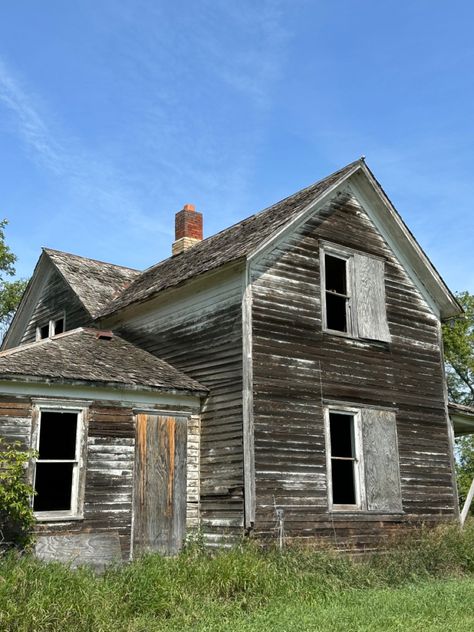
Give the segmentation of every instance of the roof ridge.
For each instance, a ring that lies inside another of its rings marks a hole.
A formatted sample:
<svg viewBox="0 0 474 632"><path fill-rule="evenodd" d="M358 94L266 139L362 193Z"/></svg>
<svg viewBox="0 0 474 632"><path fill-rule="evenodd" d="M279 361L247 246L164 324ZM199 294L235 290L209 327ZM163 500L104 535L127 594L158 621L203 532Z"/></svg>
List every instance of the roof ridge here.
<svg viewBox="0 0 474 632"><path fill-rule="evenodd" d="M325 181L335 177L344 172L349 170L358 164L365 164L365 158L361 157L330 174L295 192L244 218L209 236L197 243L193 245L192 249L186 251L180 255L193 251L195 253L201 246L208 243L213 239L237 226L242 225L256 217L264 213L269 211L278 205L285 203L296 197L309 191L311 188L319 186ZM141 271L140 276L152 270L157 268L166 262L174 258L177 255L171 255ZM130 288L138 278L131 281ZM119 298L116 297L112 302Z"/></svg>
<svg viewBox="0 0 474 632"><path fill-rule="evenodd" d="M47 254L52 253L56 253L65 255L69 257L73 257L81 259L85 261L90 261L96 263L112 266L116 268L120 268L131 271L135 272L142 273L143 271L139 269L126 266L92 258L76 254L47 247L42 247L42 250Z"/></svg>

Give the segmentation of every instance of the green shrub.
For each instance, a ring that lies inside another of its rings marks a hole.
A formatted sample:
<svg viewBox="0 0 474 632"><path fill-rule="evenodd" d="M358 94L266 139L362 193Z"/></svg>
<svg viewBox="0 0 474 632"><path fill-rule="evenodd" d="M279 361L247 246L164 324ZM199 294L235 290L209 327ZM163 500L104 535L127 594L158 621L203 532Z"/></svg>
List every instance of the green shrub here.
<svg viewBox="0 0 474 632"><path fill-rule="evenodd" d="M25 470L30 460L35 454L31 451L25 451L19 442L8 443L0 436L0 543L12 543L27 549L31 545L33 540L31 531L35 521L31 501L34 490L26 481Z"/></svg>

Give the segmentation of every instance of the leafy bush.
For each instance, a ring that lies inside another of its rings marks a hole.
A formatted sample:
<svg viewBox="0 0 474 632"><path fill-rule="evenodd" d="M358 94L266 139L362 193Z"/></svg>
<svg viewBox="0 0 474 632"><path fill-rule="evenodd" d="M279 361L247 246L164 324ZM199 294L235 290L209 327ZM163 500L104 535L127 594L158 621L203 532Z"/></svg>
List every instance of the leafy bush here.
<svg viewBox="0 0 474 632"><path fill-rule="evenodd" d="M31 546L33 540L31 531L35 521L31 501L34 490L26 481L25 470L30 460L35 454L31 451L25 451L19 442L8 443L0 436L0 543L9 543L18 545L25 549Z"/></svg>

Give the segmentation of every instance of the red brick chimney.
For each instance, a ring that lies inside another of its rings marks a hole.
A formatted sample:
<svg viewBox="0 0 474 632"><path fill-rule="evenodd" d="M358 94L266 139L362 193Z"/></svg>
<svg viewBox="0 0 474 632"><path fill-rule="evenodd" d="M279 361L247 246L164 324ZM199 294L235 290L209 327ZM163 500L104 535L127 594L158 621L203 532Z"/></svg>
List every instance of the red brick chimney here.
<svg viewBox="0 0 474 632"><path fill-rule="evenodd" d="M175 240L172 245L172 254L177 255L183 252L203 239L203 224L202 213L196 212L194 204L186 204L181 211L177 212L175 218Z"/></svg>

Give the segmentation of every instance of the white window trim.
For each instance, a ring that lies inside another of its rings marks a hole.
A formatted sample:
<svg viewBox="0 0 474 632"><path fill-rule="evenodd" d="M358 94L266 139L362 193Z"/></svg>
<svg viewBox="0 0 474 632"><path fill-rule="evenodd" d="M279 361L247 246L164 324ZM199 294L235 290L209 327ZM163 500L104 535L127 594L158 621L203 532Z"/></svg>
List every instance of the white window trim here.
<svg viewBox="0 0 474 632"><path fill-rule="evenodd" d="M353 280L354 252L341 247L323 243L320 247L320 276L322 319L323 331L336 335L347 337L357 337L357 329L355 319L356 314L355 303L355 297L353 289ZM346 309L346 321L347 331L345 332L329 328L327 324L326 295L326 277L325 256L326 254L346 261L346 290L347 294Z"/></svg>
<svg viewBox="0 0 474 632"><path fill-rule="evenodd" d="M358 251L348 247L320 240L319 245L320 275L321 311L322 331L332 335L355 339L363 341L378 342L389 342L386 340L382 340L360 337L358 322L357 295L355 289L354 277L355 273L354 264L356 255L361 255L368 258L380 261L386 263L386 258L369 253ZM347 332L330 329L327 325L326 300L326 281L325 258L326 254L343 259L347 260L346 275L346 280L349 306L346 311Z"/></svg>
<svg viewBox="0 0 474 632"><path fill-rule="evenodd" d="M54 511L35 511L34 515L38 521L73 520L83 519L85 480L85 472L87 437L87 411L89 402L82 404L63 402L49 402L43 401L34 405L32 429L32 448L39 451L41 416L43 412L77 413L76 442L76 458L67 462L74 461L73 474L71 489L71 509ZM32 463L31 476L31 482L34 489L35 484L36 463L39 459L34 459Z"/></svg>
<svg viewBox="0 0 474 632"><path fill-rule="evenodd" d="M330 512L356 512L367 511L367 505L365 487L364 467L362 443L361 410L358 408L343 406L325 406L324 411L326 454L327 488L328 500L328 507ZM332 484L332 462L331 447L330 424L330 413L334 413L353 416L354 446L355 459L354 464L354 478L356 503L350 505L333 503Z"/></svg>

